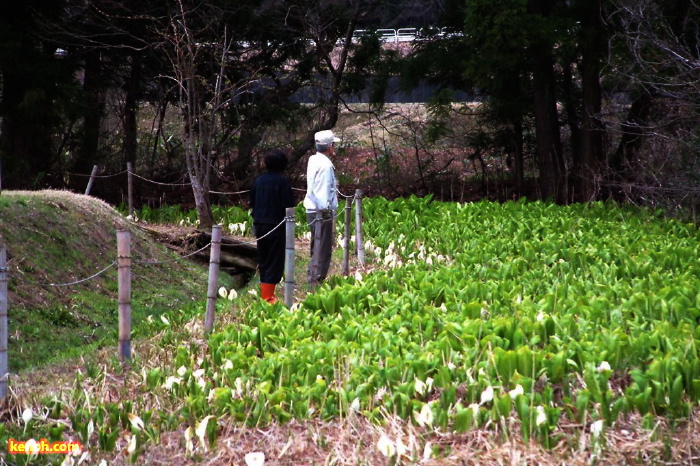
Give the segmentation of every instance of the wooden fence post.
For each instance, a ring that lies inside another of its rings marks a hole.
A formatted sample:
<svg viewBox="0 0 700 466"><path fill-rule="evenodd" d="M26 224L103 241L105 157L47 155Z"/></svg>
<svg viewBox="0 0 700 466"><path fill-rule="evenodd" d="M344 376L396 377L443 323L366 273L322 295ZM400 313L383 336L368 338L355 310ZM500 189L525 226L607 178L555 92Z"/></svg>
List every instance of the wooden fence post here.
<svg viewBox="0 0 700 466"><path fill-rule="evenodd" d="M217 287L218 283L222 230L222 225L214 225L212 228L212 237L210 249L210 259L208 285L206 313L205 318L205 335L210 334L213 330L215 314L218 289Z"/></svg>
<svg viewBox="0 0 700 466"><path fill-rule="evenodd" d="M4 399L7 394L9 374L8 363L8 288L7 283L6 248L0 237L0 400Z"/></svg>
<svg viewBox="0 0 700 466"><path fill-rule="evenodd" d="M358 189L355 194L356 212L356 240L357 254L360 267L364 268L365 262L365 258L363 238L362 231L362 190Z"/></svg>
<svg viewBox="0 0 700 466"><path fill-rule="evenodd" d="M133 183L132 164L131 162L127 162L128 186L128 215L133 218L134 213L133 202Z"/></svg>
<svg viewBox="0 0 700 466"><path fill-rule="evenodd" d="M309 290L313 292L318 284L317 278L318 276L318 270L321 247L321 232L322 214L322 210L317 210L313 222L315 223L313 240L314 244L311 261L310 270L311 271L309 283Z"/></svg>
<svg viewBox="0 0 700 466"><path fill-rule="evenodd" d="M131 266L130 243L130 232L127 230L117 230L117 242L118 256L117 260L118 274L118 299L119 321L119 352L122 363L130 360L131 356Z"/></svg>
<svg viewBox="0 0 700 466"><path fill-rule="evenodd" d="M86 188L85 195L89 195L92 186L94 182L94 180L98 170L98 165L94 165L91 174L88 184Z"/></svg>
<svg viewBox="0 0 700 466"><path fill-rule="evenodd" d="M285 277L284 300L284 304L290 309L294 301L294 294L295 282L294 278L295 256L295 209L292 207L286 209L286 235L285 258Z"/></svg>
<svg viewBox="0 0 700 466"><path fill-rule="evenodd" d="M344 238L343 266L342 272L344 276L349 276L349 261L350 251L351 221L351 211L352 205L349 199L350 198L346 198L345 213Z"/></svg>

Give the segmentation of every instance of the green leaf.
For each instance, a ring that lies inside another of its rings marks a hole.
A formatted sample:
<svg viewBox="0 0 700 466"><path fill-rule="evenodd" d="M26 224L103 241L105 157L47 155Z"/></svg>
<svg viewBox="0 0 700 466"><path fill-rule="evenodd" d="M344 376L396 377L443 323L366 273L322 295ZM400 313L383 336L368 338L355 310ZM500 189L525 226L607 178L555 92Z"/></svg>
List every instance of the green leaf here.
<svg viewBox="0 0 700 466"><path fill-rule="evenodd" d="M673 409L678 407L682 397L684 388L683 379L683 375L678 375L674 380L672 384L669 396L669 408Z"/></svg>

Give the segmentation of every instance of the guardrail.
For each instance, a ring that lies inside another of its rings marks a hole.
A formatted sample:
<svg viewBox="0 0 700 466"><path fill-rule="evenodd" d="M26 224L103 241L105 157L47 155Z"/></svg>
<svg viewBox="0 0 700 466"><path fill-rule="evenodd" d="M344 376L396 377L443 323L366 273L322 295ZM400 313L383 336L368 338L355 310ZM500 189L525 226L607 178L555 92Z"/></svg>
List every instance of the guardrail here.
<svg viewBox="0 0 700 466"><path fill-rule="evenodd" d="M353 38L353 43L358 43L363 36L376 35L384 43L392 43L407 42L463 36L463 33L454 31L447 28L401 28L397 29L381 28L382 29L368 30L362 29L354 31Z"/></svg>

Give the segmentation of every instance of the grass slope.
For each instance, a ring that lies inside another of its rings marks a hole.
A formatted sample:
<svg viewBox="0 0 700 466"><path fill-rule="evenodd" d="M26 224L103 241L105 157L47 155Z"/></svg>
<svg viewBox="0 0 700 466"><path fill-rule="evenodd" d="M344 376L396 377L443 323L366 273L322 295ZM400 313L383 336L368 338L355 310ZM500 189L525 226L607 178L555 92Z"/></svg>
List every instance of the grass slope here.
<svg viewBox="0 0 700 466"><path fill-rule="evenodd" d="M156 243L136 225L107 204L95 198L63 191L4 191L0 196L0 239L7 248L9 276L9 371L14 372L46 363L54 359L86 353L86 347L116 345L118 317L117 306L116 231L121 229L131 231L132 279L132 326L136 335L140 323L150 315L156 317L170 309L177 309L196 299L205 299L208 271L185 260L179 260L163 246ZM143 262L157 262L149 266Z"/></svg>

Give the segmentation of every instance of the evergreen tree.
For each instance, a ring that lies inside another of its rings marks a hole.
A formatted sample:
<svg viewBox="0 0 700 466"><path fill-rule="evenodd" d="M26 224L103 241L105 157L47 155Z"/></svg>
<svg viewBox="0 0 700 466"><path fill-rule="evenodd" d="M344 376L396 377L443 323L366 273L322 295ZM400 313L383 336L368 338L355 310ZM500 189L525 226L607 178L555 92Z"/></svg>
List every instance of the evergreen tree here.
<svg viewBox="0 0 700 466"><path fill-rule="evenodd" d="M55 140L54 134L59 133L63 122L63 117L73 112L71 100L75 94L74 63L62 56L56 42L39 35L39 22L42 17L60 18L66 2L56 0L29 0L21 2L5 2L0 20L0 79L1 85L0 116L2 120L0 134L0 158L2 170L3 188L43 187L58 182L51 179L52 170L64 155L61 142Z"/></svg>

